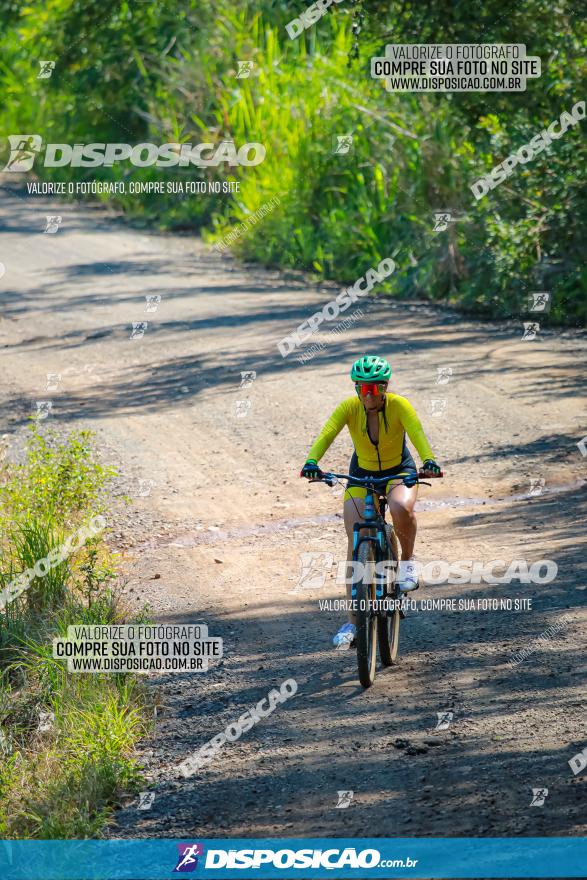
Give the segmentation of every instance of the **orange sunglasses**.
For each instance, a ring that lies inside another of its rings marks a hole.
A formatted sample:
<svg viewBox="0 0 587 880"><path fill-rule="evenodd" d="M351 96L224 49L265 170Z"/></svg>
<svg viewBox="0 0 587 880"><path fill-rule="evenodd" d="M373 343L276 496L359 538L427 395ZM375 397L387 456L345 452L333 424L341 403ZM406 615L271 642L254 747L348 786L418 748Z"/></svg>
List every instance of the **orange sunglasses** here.
<svg viewBox="0 0 587 880"><path fill-rule="evenodd" d="M370 393L376 396L385 392L388 383L378 383L356 382L355 387L358 393L362 396L366 396Z"/></svg>

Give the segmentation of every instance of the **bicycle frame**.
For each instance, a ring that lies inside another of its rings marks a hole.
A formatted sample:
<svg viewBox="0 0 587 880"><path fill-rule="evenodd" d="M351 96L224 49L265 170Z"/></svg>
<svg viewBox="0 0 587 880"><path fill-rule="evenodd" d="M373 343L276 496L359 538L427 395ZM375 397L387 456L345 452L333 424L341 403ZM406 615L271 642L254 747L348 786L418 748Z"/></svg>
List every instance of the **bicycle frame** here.
<svg viewBox="0 0 587 880"><path fill-rule="evenodd" d="M375 505L375 489L371 486L366 486L367 492L364 505L363 520L354 524L353 550L355 554L362 543L369 542L374 544L376 563L386 559L392 558L392 549L389 543L385 527L385 513L386 499L385 495L378 495L379 505L379 511ZM384 598L384 582L378 577L376 583L376 598L379 600ZM376 528L377 532L375 536L370 534L361 536L361 531L367 529L371 531ZM356 586L353 581L351 592L352 599L356 599Z"/></svg>
<svg viewBox="0 0 587 880"><path fill-rule="evenodd" d="M401 619L405 616L398 600L402 594L396 577L388 584L388 567L384 565L384 572L380 572L379 563L389 561L398 562L399 556L392 525L386 524L385 515L387 501L386 490L387 483L396 479L410 487L424 481L420 478L429 476L429 472L381 477L357 477L347 474L326 473L317 468L316 477L310 482L324 482L331 487L340 479L350 480L352 485L359 486L366 490L362 519L353 525L353 572L351 588L351 595L359 607L355 607L356 621L355 636L359 681L364 688L370 687L375 680L378 649L382 666L389 667L396 662L398 654L399 633ZM365 567L360 572L356 572L355 565L357 561ZM373 556L375 561L374 572L364 570L373 564ZM431 476L443 476L441 471ZM361 547L364 543L371 546ZM388 592L388 585L393 588Z"/></svg>
<svg viewBox="0 0 587 880"><path fill-rule="evenodd" d="M370 542L375 545L376 563L393 558L393 551L388 540L386 531L385 510L387 499L385 493L378 486L386 486L388 482L396 479L403 483L402 477L358 477L348 474L339 474L331 472L321 472L320 478L310 482L324 482L332 487L338 479L351 479L354 484L363 486L367 491L364 507L363 520L354 524L353 531L353 557L356 554L361 543ZM382 579L376 578L376 598L379 600L384 598ZM361 536L361 530L370 530L376 529L378 533L374 536L370 534ZM423 483L422 477L426 475L419 471L416 478L416 483ZM356 598L356 587L353 581L351 593L352 598ZM379 511L375 505L375 492L379 500Z"/></svg>

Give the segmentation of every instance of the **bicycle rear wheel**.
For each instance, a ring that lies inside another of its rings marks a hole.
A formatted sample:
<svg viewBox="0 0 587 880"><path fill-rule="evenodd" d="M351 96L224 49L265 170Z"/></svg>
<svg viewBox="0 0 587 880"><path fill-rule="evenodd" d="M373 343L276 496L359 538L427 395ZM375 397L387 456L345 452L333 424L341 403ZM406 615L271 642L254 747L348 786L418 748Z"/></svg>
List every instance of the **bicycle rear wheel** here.
<svg viewBox="0 0 587 880"><path fill-rule="evenodd" d="M396 661L398 653L401 613L399 607L388 613L384 612L380 613L377 618L379 649L380 658L383 666L390 666ZM391 559L397 563L399 554L396 535L390 525L386 523L386 530L388 541L391 547ZM396 592L394 588L392 598L397 599ZM397 567L393 579L397 578Z"/></svg>
<svg viewBox="0 0 587 880"><path fill-rule="evenodd" d="M376 675L377 637L377 616L373 604L376 598L376 593L374 571L374 554L372 542L365 541L358 546L357 561L363 564L361 578L356 584L357 609L356 614L356 635L357 655L359 679L362 686L366 688L371 687Z"/></svg>

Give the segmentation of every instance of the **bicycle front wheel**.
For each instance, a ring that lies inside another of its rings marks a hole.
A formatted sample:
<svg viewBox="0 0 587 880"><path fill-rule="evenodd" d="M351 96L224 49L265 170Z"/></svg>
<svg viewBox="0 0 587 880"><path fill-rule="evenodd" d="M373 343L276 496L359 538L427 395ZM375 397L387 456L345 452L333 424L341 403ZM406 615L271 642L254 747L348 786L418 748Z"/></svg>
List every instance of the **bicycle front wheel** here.
<svg viewBox="0 0 587 880"><path fill-rule="evenodd" d="M357 561L362 563L360 580L356 581L356 597L357 601L356 620L356 641L359 679L362 686L366 688L371 687L376 675L377 635L377 617L374 607L376 596L374 569L374 554L372 542L366 541L359 545L357 556Z"/></svg>
<svg viewBox="0 0 587 880"><path fill-rule="evenodd" d="M394 610L378 616L378 630L379 650L382 666L391 666L397 659L399 644L399 636L401 613L399 607ZM398 552L397 539L390 525L386 523L386 530L389 543L391 547L391 559L398 563ZM395 588L392 597L397 600ZM393 577L397 579L397 566Z"/></svg>

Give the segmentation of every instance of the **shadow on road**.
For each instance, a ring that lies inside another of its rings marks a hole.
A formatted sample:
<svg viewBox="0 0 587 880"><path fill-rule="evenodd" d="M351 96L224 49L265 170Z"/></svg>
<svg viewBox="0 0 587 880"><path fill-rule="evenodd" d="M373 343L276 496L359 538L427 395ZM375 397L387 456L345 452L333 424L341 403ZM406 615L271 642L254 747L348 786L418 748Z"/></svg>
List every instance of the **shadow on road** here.
<svg viewBox="0 0 587 880"><path fill-rule="evenodd" d="M373 687L365 692L357 683L354 652L335 652L327 646L338 615L318 613L317 597L302 597L297 608L280 607L279 595L249 606L246 614L227 617L204 611L210 633L225 639L223 668L211 667L205 678L165 676L151 685L169 695L152 746L155 766L161 762L153 811L139 817L133 805L117 814L116 836L182 835L209 836L217 829L248 836L562 836L582 833L581 776L575 777L567 762L584 747L582 731L576 722L582 711L581 633L575 614L585 603L585 558L580 544L569 541L555 554L560 573L554 583L428 587L426 597L454 595L460 599L515 597L533 599L533 612L409 613L402 626L400 665L380 672ZM546 498L455 519L454 527L466 529L474 520L477 536L490 538L498 526L518 535L547 517L556 531L549 539L558 546L560 537L577 533L587 513L586 491L568 497ZM289 677L297 680L298 692L235 742L227 742L215 759L186 780L174 768ZM447 730L436 730L438 711L452 711L455 717ZM336 809L337 791L354 791L350 809ZM530 806L534 789L548 788L546 807ZM567 621L553 636L543 634L563 618ZM529 651L523 662L509 663L522 648ZM160 622L182 622L169 616ZM557 805L549 811L549 798Z"/></svg>

